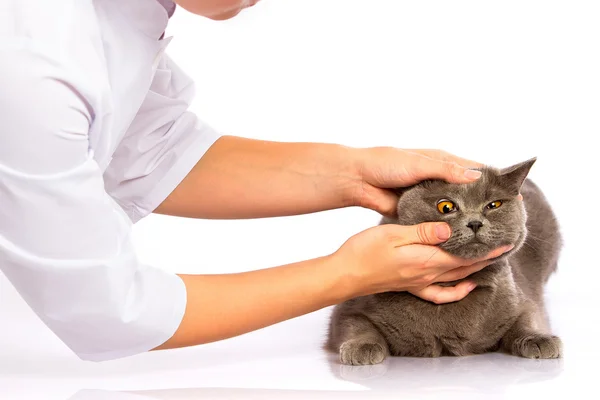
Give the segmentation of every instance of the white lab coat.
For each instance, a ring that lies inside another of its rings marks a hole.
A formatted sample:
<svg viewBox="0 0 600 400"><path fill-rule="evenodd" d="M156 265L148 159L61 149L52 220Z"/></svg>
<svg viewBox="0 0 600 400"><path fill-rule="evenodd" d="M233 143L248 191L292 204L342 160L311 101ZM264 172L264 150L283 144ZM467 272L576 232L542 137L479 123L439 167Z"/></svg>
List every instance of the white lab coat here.
<svg viewBox="0 0 600 400"><path fill-rule="evenodd" d="M119 358L147 351L167 341L179 326L186 306L185 286L179 277L138 261L131 239L132 224L153 211L181 181L220 135L187 110L193 96L193 83L164 52L171 38L159 39L166 28L169 15L158 0L3 0L0 4L0 268L28 304L50 329L81 359L97 361Z"/></svg>

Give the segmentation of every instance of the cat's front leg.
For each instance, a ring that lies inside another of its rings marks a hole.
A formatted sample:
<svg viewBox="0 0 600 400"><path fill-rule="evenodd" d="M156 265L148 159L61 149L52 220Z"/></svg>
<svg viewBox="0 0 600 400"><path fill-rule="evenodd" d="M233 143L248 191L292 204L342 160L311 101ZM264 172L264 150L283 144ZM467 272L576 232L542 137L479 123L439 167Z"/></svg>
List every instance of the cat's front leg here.
<svg viewBox="0 0 600 400"><path fill-rule="evenodd" d="M350 365L374 365L383 362L389 354L386 344L369 335L365 335L351 339L343 343L340 347L340 360L343 364Z"/></svg>
<svg viewBox="0 0 600 400"><path fill-rule="evenodd" d="M562 355L562 342L560 338L554 335L549 334L537 328L535 312L524 312L517 320L501 340L501 345L504 350L514 355L527 358L540 359L547 359L560 358Z"/></svg>
<svg viewBox="0 0 600 400"><path fill-rule="evenodd" d="M330 344L339 351L340 360L342 364L351 365L371 365L378 364L384 361L389 354L389 349L386 341L381 334L369 320L359 315L351 315L349 316L340 316L338 321L336 321L336 328L332 334L330 340Z"/></svg>

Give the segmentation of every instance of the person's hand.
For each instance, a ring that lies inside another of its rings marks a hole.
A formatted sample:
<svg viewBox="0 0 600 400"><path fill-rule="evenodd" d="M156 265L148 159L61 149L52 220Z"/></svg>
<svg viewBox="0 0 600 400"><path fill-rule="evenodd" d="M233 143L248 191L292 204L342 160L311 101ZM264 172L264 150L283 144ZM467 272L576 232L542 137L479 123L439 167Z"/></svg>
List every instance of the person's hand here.
<svg viewBox="0 0 600 400"><path fill-rule="evenodd" d="M466 280L453 287L444 287L434 284L438 282L449 282L465 278L489 265L492 260L510 250L512 246L495 249L482 259L464 259L451 255L435 245L442 243L450 237L450 227L444 223L424 223L419 225L405 226L393 224L380 225L366 230L350 238L331 256L340 273L348 278L347 282L353 297L389 291L407 291L425 300L439 304L457 301L462 299L476 287L473 282Z"/></svg>
<svg viewBox="0 0 600 400"><path fill-rule="evenodd" d="M427 179L439 179L454 183L469 183L479 179L481 172L471 169L483 167L480 163L462 158L440 150L407 150L389 147L375 147L358 150L358 165L360 183L354 196L354 203L359 206L372 209L384 215L393 217L396 212L398 197L391 189L406 187Z"/></svg>

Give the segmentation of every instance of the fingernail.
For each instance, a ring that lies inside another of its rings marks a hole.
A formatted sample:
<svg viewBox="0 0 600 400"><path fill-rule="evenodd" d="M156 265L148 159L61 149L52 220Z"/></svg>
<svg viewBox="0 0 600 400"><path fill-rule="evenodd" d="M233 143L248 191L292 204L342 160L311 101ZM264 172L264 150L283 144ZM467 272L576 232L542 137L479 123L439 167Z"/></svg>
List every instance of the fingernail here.
<svg viewBox="0 0 600 400"><path fill-rule="evenodd" d="M451 232L450 227L446 224L437 224L435 228L435 232L438 239L442 240L446 240L451 237Z"/></svg>
<svg viewBox="0 0 600 400"><path fill-rule="evenodd" d="M477 285L474 283L470 283L467 287L467 289L469 292L475 289Z"/></svg>
<svg viewBox="0 0 600 400"><path fill-rule="evenodd" d="M481 177L482 173L483 172L476 170L468 169L464 172L464 176L469 179L477 179Z"/></svg>

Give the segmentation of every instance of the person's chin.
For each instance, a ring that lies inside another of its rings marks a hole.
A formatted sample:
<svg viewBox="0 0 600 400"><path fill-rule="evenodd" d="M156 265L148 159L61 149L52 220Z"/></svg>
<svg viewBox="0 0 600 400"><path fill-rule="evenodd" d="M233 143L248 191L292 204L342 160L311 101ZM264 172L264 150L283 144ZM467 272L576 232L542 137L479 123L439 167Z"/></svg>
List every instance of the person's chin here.
<svg viewBox="0 0 600 400"><path fill-rule="evenodd" d="M252 0L248 2L249 3L236 8L236 9L225 11L215 15L209 16L209 18L215 20L219 21L231 19L239 14L245 9L253 6L258 3L259 0Z"/></svg>
<svg viewBox="0 0 600 400"><path fill-rule="evenodd" d="M232 10L225 12L208 16L208 18L209 18L216 21L222 21L230 19L238 15L242 10L241 7L240 9Z"/></svg>

